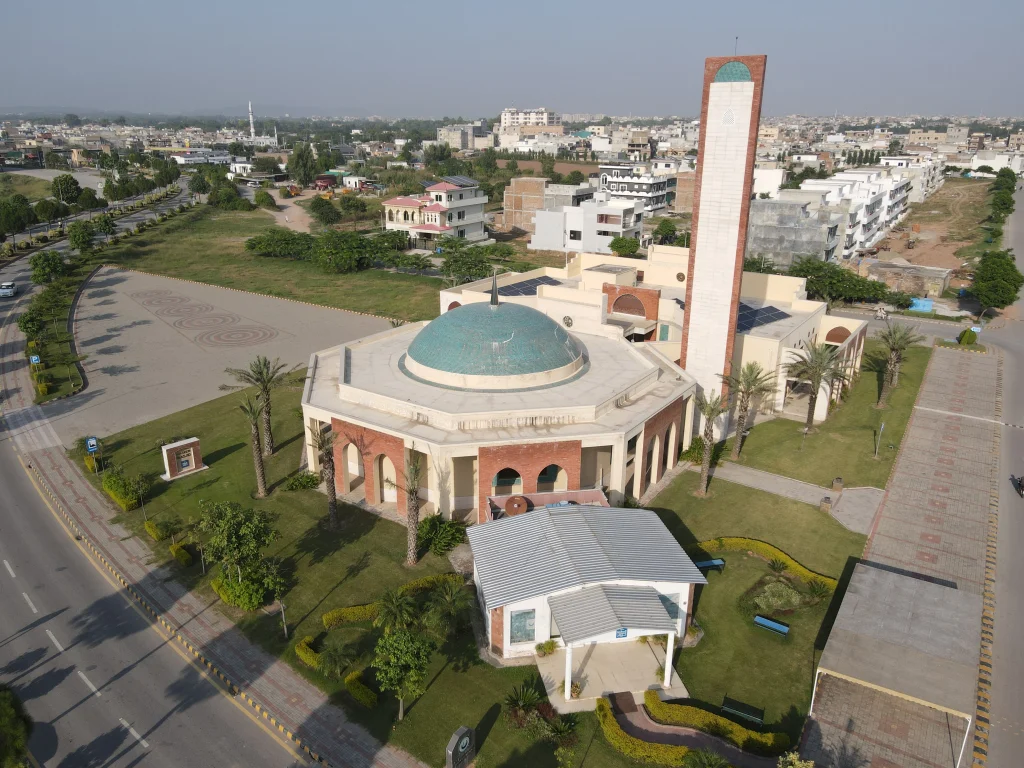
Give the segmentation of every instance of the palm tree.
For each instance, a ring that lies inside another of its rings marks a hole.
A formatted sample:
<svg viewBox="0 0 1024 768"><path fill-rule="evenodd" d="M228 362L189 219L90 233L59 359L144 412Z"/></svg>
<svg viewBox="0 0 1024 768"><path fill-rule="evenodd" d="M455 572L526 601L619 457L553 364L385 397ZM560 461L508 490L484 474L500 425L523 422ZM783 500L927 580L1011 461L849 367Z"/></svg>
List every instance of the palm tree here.
<svg viewBox="0 0 1024 768"><path fill-rule="evenodd" d="M406 498L407 550L406 564L411 567L417 564L418 558L418 530L420 505L419 490L426 469L414 443L407 456L404 486L389 479L384 480L386 484L405 494Z"/></svg>
<svg viewBox="0 0 1024 768"><path fill-rule="evenodd" d="M330 528L335 529L337 525L337 498L335 482L336 473L333 450L334 444L334 435L332 431L318 429L312 433L311 445L318 455L320 460L320 478L325 483L328 502L328 518Z"/></svg>
<svg viewBox="0 0 1024 768"><path fill-rule="evenodd" d="M809 431L813 426L813 418L819 393L823 385L834 386L845 382L849 379L844 361L838 354L838 348L825 343L810 344L803 350L796 353L796 359L786 364L787 375L809 383L811 388L805 429Z"/></svg>
<svg viewBox="0 0 1024 768"><path fill-rule="evenodd" d="M319 657L319 671L327 677L338 679L342 678L346 670L354 660L354 655L349 647L335 643L324 648Z"/></svg>
<svg viewBox="0 0 1024 768"><path fill-rule="evenodd" d="M240 369L226 368L226 372L242 385L256 388L259 401L262 405L262 436L264 456L271 456L275 449L271 423L271 391L284 383L289 372L286 365L280 362L278 357L271 361L265 356L259 355L250 365L248 369ZM226 385L222 388L232 388Z"/></svg>
<svg viewBox="0 0 1024 768"><path fill-rule="evenodd" d="M416 606L412 596L397 589L391 589L384 592L377 604L377 614L373 621L373 626L382 628L385 634L389 634L393 631L410 627L414 622Z"/></svg>
<svg viewBox="0 0 1024 768"><path fill-rule="evenodd" d="M260 448L260 434L259 427L261 408L259 396L254 402L248 395L245 400L239 407L249 421L251 428L251 441L257 485L257 495L261 498L266 497L266 484L264 463Z"/></svg>
<svg viewBox="0 0 1024 768"><path fill-rule="evenodd" d="M728 407L725 399L712 390L708 396L703 392L697 393L696 406L705 423L703 435L703 451L700 484L696 495L700 497L706 496L709 478L712 455L714 447L714 431L715 421L726 412Z"/></svg>
<svg viewBox="0 0 1024 768"><path fill-rule="evenodd" d="M709 749L696 749L688 752L682 763L683 768L729 768L730 764L726 759L717 753Z"/></svg>
<svg viewBox="0 0 1024 768"><path fill-rule="evenodd" d="M428 599L427 610L423 620L428 631L438 642L442 642L446 639L456 630L469 609L470 603L468 594L461 584L453 580L447 580L442 582L433 590Z"/></svg>
<svg viewBox="0 0 1024 768"><path fill-rule="evenodd" d="M744 438L751 401L755 398L765 397L775 391L774 374L764 371L759 363L751 361L743 366L738 375L731 374L722 376L723 384L735 393L737 405L737 427L732 452L732 460L738 460Z"/></svg>
<svg viewBox="0 0 1024 768"><path fill-rule="evenodd" d="M877 337L887 349L888 356L886 361L878 407L884 406L891 391L897 385L900 371L906 351L911 346L924 340L923 336L915 332L912 326L902 323L892 323L887 320L885 330L878 332Z"/></svg>

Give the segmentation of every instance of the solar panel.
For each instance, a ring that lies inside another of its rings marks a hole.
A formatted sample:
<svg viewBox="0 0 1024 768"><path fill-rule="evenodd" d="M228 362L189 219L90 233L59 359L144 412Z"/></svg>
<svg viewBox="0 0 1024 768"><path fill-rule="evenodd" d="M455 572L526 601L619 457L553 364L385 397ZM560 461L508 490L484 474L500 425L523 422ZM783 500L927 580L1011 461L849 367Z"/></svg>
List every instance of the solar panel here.
<svg viewBox="0 0 1024 768"><path fill-rule="evenodd" d="M559 285L561 281L547 276L540 276L542 277L533 278L507 285L499 286L498 291L499 296L536 296L540 285Z"/></svg>
<svg viewBox="0 0 1024 768"><path fill-rule="evenodd" d="M737 320L737 332L745 333L758 327L791 317L790 315L775 307L771 306L756 307L740 302Z"/></svg>
<svg viewBox="0 0 1024 768"><path fill-rule="evenodd" d="M457 186L464 187L479 186L479 182L469 177L460 175L454 176L442 176L441 179Z"/></svg>

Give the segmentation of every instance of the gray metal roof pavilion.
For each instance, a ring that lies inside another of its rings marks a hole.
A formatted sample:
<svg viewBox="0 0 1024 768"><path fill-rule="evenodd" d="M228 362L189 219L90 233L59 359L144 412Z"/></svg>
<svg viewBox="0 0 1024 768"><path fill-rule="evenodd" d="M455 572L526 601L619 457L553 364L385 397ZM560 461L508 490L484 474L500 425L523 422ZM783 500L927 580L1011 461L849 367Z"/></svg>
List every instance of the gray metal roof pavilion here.
<svg viewBox="0 0 1024 768"><path fill-rule="evenodd" d="M578 506L563 508L546 508L470 527L467 531L485 610L490 610L521 600L603 582L664 581L685 584L706 584L705 578L655 513L650 510Z"/></svg>
<svg viewBox="0 0 1024 768"><path fill-rule="evenodd" d="M654 633L667 633L677 631L677 618L671 616L660 595L652 586L622 586L601 584L550 597L547 600L563 641L568 644L575 643L623 628L648 631Z"/></svg>

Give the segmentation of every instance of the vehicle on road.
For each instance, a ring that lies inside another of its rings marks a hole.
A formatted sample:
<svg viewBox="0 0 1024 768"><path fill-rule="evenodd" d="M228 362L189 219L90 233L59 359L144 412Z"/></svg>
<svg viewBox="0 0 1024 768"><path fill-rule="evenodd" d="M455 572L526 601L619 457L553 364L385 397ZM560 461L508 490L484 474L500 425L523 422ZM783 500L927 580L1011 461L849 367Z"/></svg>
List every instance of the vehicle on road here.
<svg viewBox="0 0 1024 768"><path fill-rule="evenodd" d="M17 293L17 287L15 282L5 282L0 284L0 297L14 297Z"/></svg>
<svg viewBox="0 0 1024 768"><path fill-rule="evenodd" d="M255 181L250 181L247 183L247 187L252 188L257 188L259 187L259 183Z"/></svg>

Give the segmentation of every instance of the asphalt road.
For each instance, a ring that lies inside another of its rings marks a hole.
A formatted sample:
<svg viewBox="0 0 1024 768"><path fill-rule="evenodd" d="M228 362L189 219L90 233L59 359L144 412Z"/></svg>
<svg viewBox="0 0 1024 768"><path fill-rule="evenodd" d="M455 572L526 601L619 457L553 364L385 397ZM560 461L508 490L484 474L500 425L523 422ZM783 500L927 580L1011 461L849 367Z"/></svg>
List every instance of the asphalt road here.
<svg viewBox="0 0 1024 768"><path fill-rule="evenodd" d="M65 529L36 490L15 452L12 440L0 442L0 680L18 690L36 724L30 745L37 760L48 768L88 768L94 766L266 766L275 768L306 764L240 703L231 698L135 607ZM18 281L21 292L16 300L0 299L0 327L24 302L30 286L27 258L3 268L0 277ZM122 228L147 214L133 214Z"/></svg>

